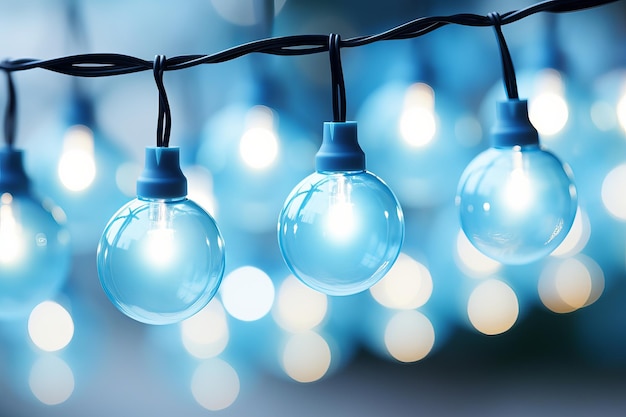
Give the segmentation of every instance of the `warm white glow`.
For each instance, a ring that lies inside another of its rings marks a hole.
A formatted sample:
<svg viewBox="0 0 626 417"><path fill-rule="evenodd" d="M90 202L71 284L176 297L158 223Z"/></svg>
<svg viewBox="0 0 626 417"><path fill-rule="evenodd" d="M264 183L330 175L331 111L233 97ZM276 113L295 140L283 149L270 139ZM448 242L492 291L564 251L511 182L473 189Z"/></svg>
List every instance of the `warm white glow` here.
<svg viewBox="0 0 626 417"><path fill-rule="evenodd" d="M569 313L589 305L596 301L604 291L604 275L601 268L594 261L587 257L579 255L576 257L555 261L547 265L542 272L538 284L538 293L543 304L552 311L558 313Z"/></svg>
<svg viewBox="0 0 626 417"><path fill-rule="evenodd" d="M60 181L68 190L76 192L84 190L90 186L95 178L96 174L96 169L94 153L94 145L93 132L85 126L77 125L69 128L64 138L63 147L63 152L58 164L58 173Z"/></svg>
<svg viewBox="0 0 626 417"><path fill-rule="evenodd" d="M395 263L386 275L380 281L370 288L371 295L378 303L388 308L399 309L412 309L420 307L428 301L432 293L433 287L432 277L428 269L422 264L416 261L402 252Z"/></svg>
<svg viewBox="0 0 626 417"><path fill-rule="evenodd" d="M489 335L494 335L502 333L508 330L513 326L517 319L519 314L519 306L517 297L514 291L505 283L496 279L488 279L477 286L472 292L468 300L467 311L470 322L479 332Z"/></svg>
<svg viewBox="0 0 626 417"><path fill-rule="evenodd" d="M180 325L181 336L183 344L188 353L197 358L208 358L216 356L223 352L227 345L229 340L229 330L226 315L221 303L215 297L207 306L193 316L183 321Z"/></svg>
<svg viewBox="0 0 626 417"><path fill-rule="evenodd" d="M60 350L66 347L72 340L74 333L74 323L70 314L63 306L53 301L44 301L36 306L31 312L28 321L28 332L31 340L37 347L45 351L51 352Z"/></svg>
<svg viewBox="0 0 626 417"><path fill-rule="evenodd" d="M508 208L515 212L524 212L533 205L534 195L531 182L523 166L523 157L522 152L514 150L512 155L513 159L513 169L510 173L503 192L503 197Z"/></svg>
<svg viewBox="0 0 626 417"><path fill-rule="evenodd" d="M150 203L149 208L149 217L150 227L147 231L145 241L144 254L151 264L157 267L163 267L169 265L176 257L175 232L170 225L170 213L166 203Z"/></svg>
<svg viewBox="0 0 626 417"><path fill-rule="evenodd" d="M325 231L332 239L338 241L347 240L351 238L357 227L357 222L354 214L353 205L350 198L351 190L351 185L343 176L339 176L333 185L333 189L330 192L330 198Z"/></svg>
<svg viewBox="0 0 626 417"><path fill-rule="evenodd" d="M482 277L493 274L499 270L502 265L498 262L480 252L469 240L463 231L461 229L457 235L456 248L458 256L456 259L459 266L464 272L473 277Z"/></svg>
<svg viewBox="0 0 626 417"><path fill-rule="evenodd" d="M290 377L296 381L304 383L313 382L322 378L329 369L331 361L331 353L329 345L323 337L317 333L312 331L307 331L291 335L284 348L282 356L282 363L285 373Z"/></svg>
<svg viewBox="0 0 626 417"><path fill-rule="evenodd" d="M609 172L603 181L601 190L602 202L610 214L620 220L626 220L626 199L624 195L624 184L626 184L626 164L620 164Z"/></svg>
<svg viewBox="0 0 626 417"><path fill-rule="evenodd" d="M434 103L434 92L431 87L423 83L415 83L408 88L405 96L403 109L398 122L398 130L401 138L409 145L415 147L422 147L428 145L434 138L437 130Z"/></svg>
<svg viewBox="0 0 626 417"><path fill-rule="evenodd" d="M240 382L239 377L235 369L226 362L218 358L213 358L204 361L198 365L193 375L191 383L191 391L193 396L197 403L207 410L216 411L225 409L232 405L238 397L240 390Z"/></svg>
<svg viewBox="0 0 626 417"><path fill-rule="evenodd" d="M621 97L618 102L616 108L617 118L622 129L626 132L626 84L623 88L623 91Z"/></svg>
<svg viewBox="0 0 626 417"><path fill-rule="evenodd" d="M56 405L65 402L72 395L75 385L74 376L72 370L64 360L58 357L50 355L46 355L38 358L36 362L32 366L29 377L29 386L34 396L42 403L48 405Z"/></svg>
<svg viewBox="0 0 626 417"><path fill-rule="evenodd" d="M555 257L567 257L572 256L580 252L586 246L591 234L591 226L587 214L578 207L572 226L563 242L549 255Z"/></svg>
<svg viewBox="0 0 626 417"><path fill-rule="evenodd" d="M279 144L276 132L276 122L274 112L270 109L264 106L255 106L246 114L246 127L239 143L239 149L240 155L245 163L251 168L260 170L271 166L277 159L279 148Z"/></svg>
<svg viewBox="0 0 626 417"><path fill-rule="evenodd" d="M435 338L435 334L433 326L429 319L421 313L415 310L407 310L396 313L389 321L385 329L384 338L385 345L390 355L399 361L404 362L414 362L422 359L428 355L434 346Z"/></svg>
<svg viewBox="0 0 626 417"><path fill-rule="evenodd" d="M13 203L13 196L9 193L3 193L0 197L0 265L11 265L20 262L24 255L24 240L22 236L22 226L17 220L14 212Z"/></svg>
<svg viewBox="0 0 626 417"><path fill-rule="evenodd" d="M556 135L564 128L568 120L569 114L567 103L564 96L564 88L563 81L558 71L547 69L538 73L535 83L534 93L529 102L529 117L532 123L541 135L546 136Z"/></svg>
<svg viewBox="0 0 626 417"><path fill-rule="evenodd" d="M252 0L211 0L211 3L219 15L228 22L243 26L252 26L263 22L261 21L262 17L258 11L258 1ZM287 0L274 0L274 14L277 15L283 7L286 1Z"/></svg>
<svg viewBox="0 0 626 417"><path fill-rule="evenodd" d="M310 330L319 325L325 319L328 309L328 297L324 294L314 290L305 285L291 274L283 282L279 288L277 296L277 300L274 310L274 317L279 326L287 331L296 332Z"/></svg>
<svg viewBox="0 0 626 417"><path fill-rule="evenodd" d="M220 293L223 305L227 312L233 317L239 320L246 321L253 321L258 320L265 316L271 309L274 301L275 291L273 283L269 276L263 271L257 268L250 266L245 266L234 270L225 277L220 288Z"/></svg>

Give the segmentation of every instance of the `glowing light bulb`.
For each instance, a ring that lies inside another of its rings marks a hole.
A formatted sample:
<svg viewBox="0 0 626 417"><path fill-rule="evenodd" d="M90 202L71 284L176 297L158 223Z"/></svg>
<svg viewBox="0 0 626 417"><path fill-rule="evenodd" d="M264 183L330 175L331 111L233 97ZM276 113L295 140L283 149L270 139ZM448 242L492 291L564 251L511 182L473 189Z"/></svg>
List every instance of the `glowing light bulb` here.
<svg viewBox="0 0 626 417"><path fill-rule="evenodd" d="M167 324L181 321L200 311L214 296L221 282L224 270L224 250L222 237L212 217L196 204L186 198L187 182L179 167L179 148L146 148L146 167L137 182L137 198L123 206L110 220L104 231L98 247L98 272L101 283L108 297L118 309L133 319L150 324Z"/></svg>
<svg viewBox="0 0 626 417"><path fill-rule="evenodd" d="M559 72L553 69L545 69L537 74L534 87L535 93L529 103L529 119L541 135L550 136L555 135L562 131L567 123L569 116L569 112L566 100L564 94L564 84L561 76Z"/></svg>
<svg viewBox="0 0 626 417"><path fill-rule="evenodd" d="M434 109L434 91L429 85L422 83L415 83L408 88L405 96L403 109L399 119L398 126L400 137L409 145L415 147L422 147L428 145L433 139L436 133L437 127Z"/></svg>
<svg viewBox="0 0 626 417"><path fill-rule="evenodd" d="M0 152L0 317L10 317L28 314L35 305L53 296L67 277L70 259L69 234L60 224L59 209L42 203L30 193L29 181L23 169L22 152L4 147Z"/></svg>
<svg viewBox="0 0 626 417"><path fill-rule="evenodd" d="M528 121L526 101L512 100L498 104L498 120L492 132L493 147L480 154L468 165L460 179L457 197L463 231L474 246L484 254L504 264L524 264L540 259L556 249L564 239L573 223L577 206L576 190L568 167L562 164L556 156L540 147L537 132Z"/></svg>
<svg viewBox="0 0 626 417"><path fill-rule="evenodd" d="M68 129L64 138L63 145L63 152L58 164L58 173L60 181L68 190L77 192L84 190L90 186L95 178L96 174L96 167L94 155L94 143L93 132L88 127L81 125L75 125Z"/></svg>
<svg viewBox="0 0 626 417"><path fill-rule="evenodd" d="M331 295L350 295L366 290L379 281L392 266L399 254L404 235L404 222L402 210L394 194L379 178L365 170L365 157L357 141L357 126L355 122L324 123L324 139L316 158L316 171L296 186L287 199L279 217L278 236L281 252L288 266L296 277L313 289Z"/></svg>

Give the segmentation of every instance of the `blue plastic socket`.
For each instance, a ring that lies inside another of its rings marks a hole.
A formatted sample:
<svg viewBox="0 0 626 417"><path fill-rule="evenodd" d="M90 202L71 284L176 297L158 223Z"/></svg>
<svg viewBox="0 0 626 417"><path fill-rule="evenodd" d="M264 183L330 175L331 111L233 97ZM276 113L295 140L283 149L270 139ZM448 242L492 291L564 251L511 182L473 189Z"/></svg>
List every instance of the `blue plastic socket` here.
<svg viewBox="0 0 626 417"><path fill-rule="evenodd" d="M365 171L365 155L358 143L357 132L357 123L353 121L346 122L324 122L323 140L320 148L316 155L316 170L319 172L338 172L361 171Z"/></svg>
<svg viewBox="0 0 626 417"><path fill-rule="evenodd" d="M527 100L520 100L512 99L510 100L497 102L496 113L496 121L491 131L491 146L497 148L504 148L518 146L538 145L539 141L538 132L529 120Z"/></svg>
<svg viewBox="0 0 626 417"><path fill-rule="evenodd" d="M137 197L147 199L173 199L182 198L187 195L187 180L180 168L179 147L147 147L145 154L145 165L143 171L137 180Z"/></svg>

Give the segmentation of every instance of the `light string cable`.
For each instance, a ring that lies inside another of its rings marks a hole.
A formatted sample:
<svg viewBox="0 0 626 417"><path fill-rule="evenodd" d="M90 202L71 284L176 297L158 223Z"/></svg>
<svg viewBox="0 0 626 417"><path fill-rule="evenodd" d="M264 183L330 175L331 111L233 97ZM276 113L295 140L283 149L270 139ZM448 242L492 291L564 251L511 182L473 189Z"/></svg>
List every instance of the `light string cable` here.
<svg viewBox="0 0 626 417"><path fill-rule="evenodd" d="M497 39L501 57L503 76L503 81L508 99L519 99L516 77L512 59L501 28L502 17L497 13L489 13L488 17L492 23L495 34Z"/></svg>
<svg viewBox="0 0 626 417"><path fill-rule="evenodd" d="M8 148L12 148L14 144L16 131L16 95L14 82L10 71L5 70L7 82L7 100L5 109L4 128L4 138L5 144Z"/></svg>
<svg viewBox="0 0 626 417"><path fill-rule="evenodd" d="M410 21L378 34L355 37L338 41L340 47L357 47L384 40L398 40L418 37L450 24L481 27L497 25L503 26L517 21L539 12L548 12L559 13L576 11L620 1L618 0L547 0L516 11L511 11L500 15L496 23L488 16L473 14L458 14L447 16L423 17ZM155 62L121 54L109 53L91 53L74 55L44 60L24 58L0 62L0 69L11 72L39 68L68 75L86 77L97 77L127 74L154 69ZM262 39L243 44L209 55L186 55L169 58L157 64L164 71L184 69L198 65L225 62L253 53L261 53L277 55L306 55L328 51L330 47L328 35L293 35Z"/></svg>
<svg viewBox="0 0 626 417"><path fill-rule="evenodd" d="M333 115L333 122L346 122L346 97L345 84L341 62L340 49L341 37L337 34L331 33L329 37L329 42L328 46L329 50L331 73L332 93Z"/></svg>
<svg viewBox="0 0 626 417"><path fill-rule="evenodd" d="M167 63L167 58L163 55L156 55L154 61L153 68L153 72L159 95L158 117L157 126L157 147L168 147L171 130L171 111L163 80L164 69Z"/></svg>

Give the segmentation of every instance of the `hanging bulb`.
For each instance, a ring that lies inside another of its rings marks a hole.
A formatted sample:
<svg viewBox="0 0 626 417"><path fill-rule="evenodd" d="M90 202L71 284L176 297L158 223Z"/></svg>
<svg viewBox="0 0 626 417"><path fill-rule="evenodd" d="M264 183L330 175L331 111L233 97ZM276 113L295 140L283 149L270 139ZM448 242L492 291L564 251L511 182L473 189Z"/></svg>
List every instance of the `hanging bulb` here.
<svg viewBox="0 0 626 417"><path fill-rule="evenodd" d="M60 224L63 219L63 214L61 210L48 204L43 204L31 194L29 181L23 167L23 152L7 147L0 149L0 318L16 316L28 313L35 305L55 295L67 277L70 261L69 234Z"/></svg>
<svg viewBox="0 0 626 417"><path fill-rule="evenodd" d="M553 154L545 150L539 144L538 135L528 118L527 101L510 100L498 103L496 123L492 131L492 147L477 156L466 168L460 179L457 196L462 227L470 242L484 254L504 264L523 264L535 261L551 253L565 238L574 220L577 206L577 195L570 170Z"/></svg>
<svg viewBox="0 0 626 417"><path fill-rule="evenodd" d="M138 321L150 324L168 324L181 321L193 315L206 306L216 293L223 275L225 263L223 241L219 230L212 217L196 204L187 198L187 181L179 167L179 148L149 147L146 151L146 162L144 170L137 182L137 198L124 205L111 219L104 230L97 252L98 273L102 286L112 303L125 314Z"/></svg>
<svg viewBox="0 0 626 417"><path fill-rule="evenodd" d="M350 295L366 290L380 280L391 267L399 254L404 235L404 222L402 210L394 194L379 178L365 170L365 157L357 141L357 124L353 122L324 123L324 133L322 146L316 156L316 172L304 179L289 195L279 216L278 229L278 240L283 257L294 275L311 288L330 295Z"/></svg>

